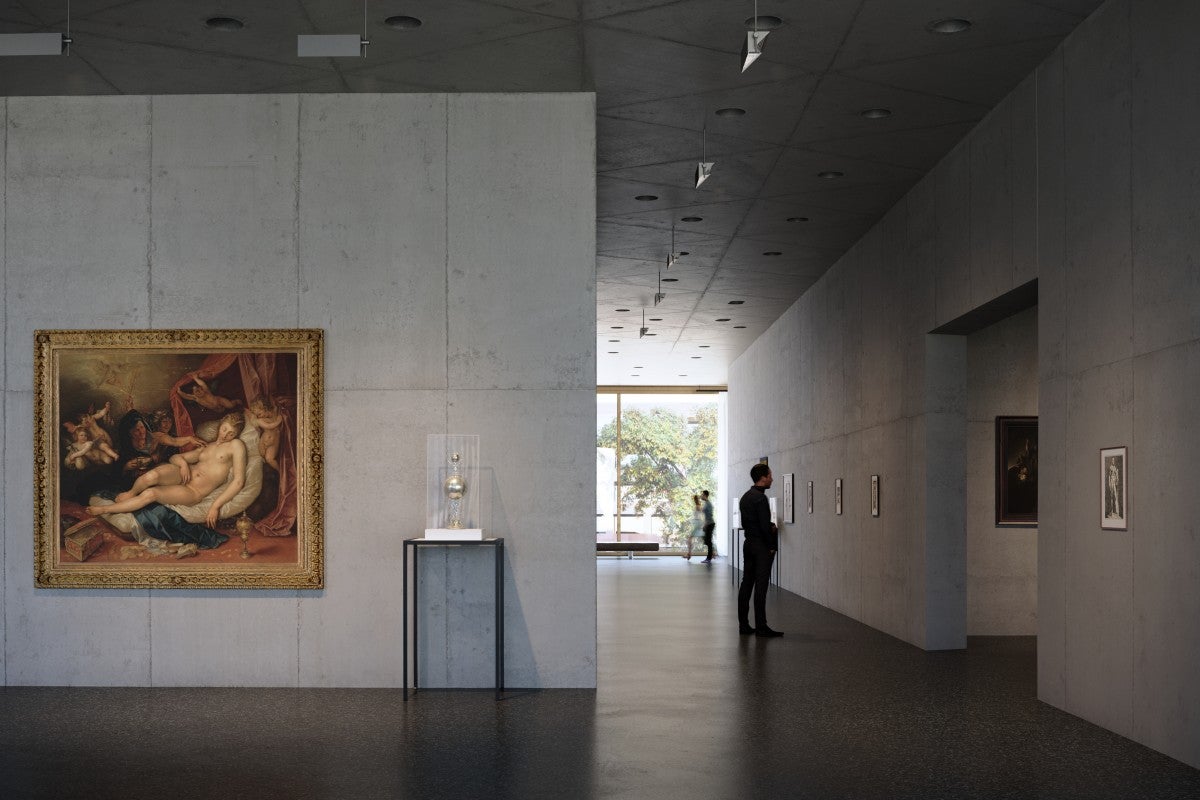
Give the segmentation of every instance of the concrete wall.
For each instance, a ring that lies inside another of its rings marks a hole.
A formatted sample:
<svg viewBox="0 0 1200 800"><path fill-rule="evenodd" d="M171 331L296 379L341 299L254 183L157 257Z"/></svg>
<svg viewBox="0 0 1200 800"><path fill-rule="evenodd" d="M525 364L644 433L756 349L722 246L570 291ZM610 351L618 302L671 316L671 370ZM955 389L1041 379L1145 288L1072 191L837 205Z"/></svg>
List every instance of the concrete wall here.
<svg viewBox="0 0 1200 800"><path fill-rule="evenodd" d="M510 686L585 687L595 686L595 610L593 536L594 329L579 321L594 319L594 98L590 95L357 95L8 98L4 105L4 304L3 676L6 685L155 685L396 686L400 683L401 540L423 530L425 439L430 432L481 433L485 520L489 533L506 537L506 678ZM326 330L326 589L322 591L34 591L32 584L32 331L37 328L147 327L320 327ZM428 686L487 686L492 682L491 563L457 550L424 559L421 681Z"/></svg>
<svg viewBox="0 0 1200 800"><path fill-rule="evenodd" d="M769 453L775 472L795 471L798 486L815 477L822 498L837 475L847 478L847 516L819 513L784 532L784 586L920 646L946 646L965 617L965 576L954 544L965 542L965 519L939 518L932 511L953 492L953 472L938 449L947 397L931 391L950 357L925 341L928 332L1037 277L1041 503L1038 539L1038 686L1042 700L1200 767L1200 684L1193 679L1200 659L1200 495L1193 488L1200 434L1192 406L1200 390L1200 228L1194 221L1200 190L1195 143L1200 136L1200 100L1190 82L1200 69L1200 6L1187 0L1112 0L1093 15L732 366L730 379L731 477L737 487L758 455ZM1100 530L1099 448L1130 446L1130 530ZM864 518L859 494L871 472L883 474L883 518Z"/></svg>
<svg viewBox="0 0 1200 800"><path fill-rule="evenodd" d="M1028 309L967 336L967 631L968 635L1035 635L1037 631L1037 529L995 526L996 416L1037 416L1037 309Z"/></svg>

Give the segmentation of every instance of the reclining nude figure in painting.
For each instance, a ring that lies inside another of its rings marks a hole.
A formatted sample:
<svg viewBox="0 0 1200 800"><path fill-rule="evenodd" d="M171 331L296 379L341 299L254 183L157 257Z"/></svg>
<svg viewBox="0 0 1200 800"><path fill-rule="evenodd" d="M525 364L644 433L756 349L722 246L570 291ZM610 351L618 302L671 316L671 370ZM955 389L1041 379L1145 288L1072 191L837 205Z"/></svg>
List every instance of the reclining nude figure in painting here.
<svg viewBox="0 0 1200 800"><path fill-rule="evenodd" d="M245 482L247 456L246 445L239 437L246 423L241 412L232 412L221 419L216 440L196 450L173 455L168 464L163 464L137 478L130 490L117 495L113 505L88 506L88 512L97 515L136 511L154 502L169 504L195 505L224 483L232 471L233 478L208 509L205 522L209 528L215 528L221 508L241 490Z"/></svg>

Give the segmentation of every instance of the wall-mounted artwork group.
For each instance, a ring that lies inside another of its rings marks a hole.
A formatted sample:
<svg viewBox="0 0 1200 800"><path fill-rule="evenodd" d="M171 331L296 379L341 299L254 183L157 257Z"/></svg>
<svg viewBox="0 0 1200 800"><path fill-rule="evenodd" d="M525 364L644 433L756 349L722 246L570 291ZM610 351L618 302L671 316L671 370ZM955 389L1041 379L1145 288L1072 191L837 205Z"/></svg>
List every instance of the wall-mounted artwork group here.
<svg viewBox="0 0 1200 800"><path fill-rule="evenodd" d="M35 579L38 587L320 588L323 584L322 406L323 336L320 330L158 330L150 331L37 331L35 337Z"/></svg>

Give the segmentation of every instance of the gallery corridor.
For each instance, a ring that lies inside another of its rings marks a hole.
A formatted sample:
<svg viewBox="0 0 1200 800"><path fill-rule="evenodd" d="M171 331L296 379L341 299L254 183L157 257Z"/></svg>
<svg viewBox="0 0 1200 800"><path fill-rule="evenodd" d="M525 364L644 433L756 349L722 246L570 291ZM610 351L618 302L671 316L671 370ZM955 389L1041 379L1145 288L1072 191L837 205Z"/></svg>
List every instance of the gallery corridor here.
<svg viewBox="0 0 1200 800"><path fill-rule="evenodd" d="M258 800L393 798L723 798L1155 798L1200 798L1200 772L1041 703L1035 699L1035 652L1033 639L973 639L965 652L926 653L788 593L772 592L771 624L787 633L781 640L738 637L733 608L734 591L728 568L673 559L605 559L598 560L599 688L595 691L511 692L498 704L489 691L422 692L405 704L398 690L116 689L11 688L0 690L0 798L254 798Z"/></svg>

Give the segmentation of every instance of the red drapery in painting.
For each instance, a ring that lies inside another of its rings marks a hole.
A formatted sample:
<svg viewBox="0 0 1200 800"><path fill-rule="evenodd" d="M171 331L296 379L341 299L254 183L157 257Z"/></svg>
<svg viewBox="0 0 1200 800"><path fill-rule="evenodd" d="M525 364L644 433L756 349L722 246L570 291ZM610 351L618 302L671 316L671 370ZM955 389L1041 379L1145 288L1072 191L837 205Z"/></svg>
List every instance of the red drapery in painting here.
<svg viewBox="0 0 1200 800"><path fill-rule="evenodd" d="M277 356L271 353L252 353L248 354L215 354L208 356L199 369L184 376L172 386L169 395L175 419L176 434L180 436L194 435L194 424L180 391L198 376L207 383L237 364L242 397L228 399L241 399L244 408L259 399L268 399L275 381ZM277 459L280 467L278 497L274 510L254 524L258 532L266 536L290 536L296 519L298 501L295 461L295 439L293 422L289 415L289 403L279 402L287 398L276 398L276 405L283 421L279 429L280 445Z"/></svg>

